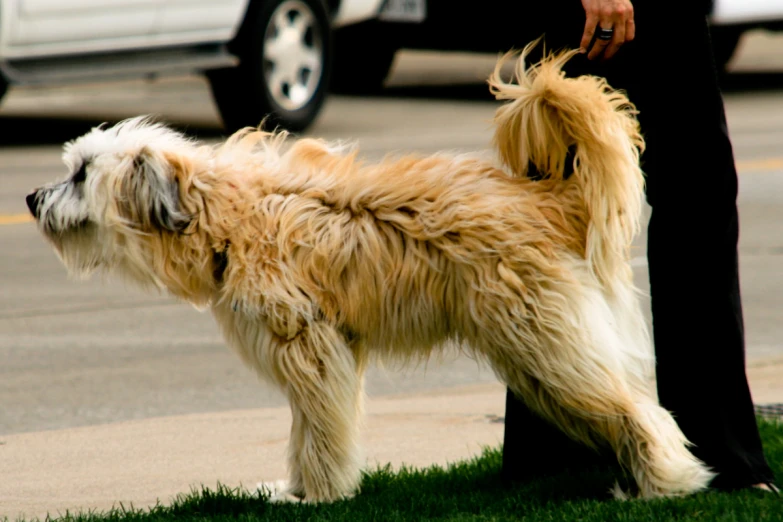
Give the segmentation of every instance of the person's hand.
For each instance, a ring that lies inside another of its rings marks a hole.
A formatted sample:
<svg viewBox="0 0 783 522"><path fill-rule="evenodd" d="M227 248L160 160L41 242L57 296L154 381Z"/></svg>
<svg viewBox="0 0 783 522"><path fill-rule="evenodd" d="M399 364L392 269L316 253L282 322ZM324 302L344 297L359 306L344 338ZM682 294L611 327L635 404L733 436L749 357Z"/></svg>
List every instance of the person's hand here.
<svg viewBox="0 0 783 522"><path fill-rule="evenodd" d="M588 52L588 59L592 60L600 56L605 60L614 56L623 44L634 39L635 31L633 7L630 0L581 0L586 14L586 23L580 46L584 52ZM597 30L598 34L591 49L590 44L593 40ZM606 32L603 36L601 30L611 30L611 35Z"/></svg>

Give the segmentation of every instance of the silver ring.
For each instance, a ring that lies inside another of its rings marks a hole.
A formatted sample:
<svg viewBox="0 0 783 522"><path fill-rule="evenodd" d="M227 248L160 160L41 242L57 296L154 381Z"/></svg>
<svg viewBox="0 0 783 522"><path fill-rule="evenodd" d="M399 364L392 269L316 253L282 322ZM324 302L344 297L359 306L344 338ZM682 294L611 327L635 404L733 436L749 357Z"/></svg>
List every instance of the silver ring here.
<svg viewBox="0 0 783 522"><path fill-rule="evenodd" d="M602 40L607 41L612 39L613 37L613 29L611 28L607 29L601 28L599 28L597 38L598 40Z"/></svg>

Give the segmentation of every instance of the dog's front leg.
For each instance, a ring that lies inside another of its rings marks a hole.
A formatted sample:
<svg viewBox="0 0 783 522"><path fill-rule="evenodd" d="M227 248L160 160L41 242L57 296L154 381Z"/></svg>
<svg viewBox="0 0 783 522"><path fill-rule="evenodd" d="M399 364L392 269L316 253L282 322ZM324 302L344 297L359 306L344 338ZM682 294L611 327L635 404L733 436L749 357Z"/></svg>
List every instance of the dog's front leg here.
<svg viewBox="0 0 783 522"><path fill-rule="evenodd" d="M328 502L351 496L358 488L361 473L358 448L359 422L362 411L362 381L356 359L340 333L329 324L316 322L306 326L292 339L284 342L278 353L276 370L290 402L293 419L289 448L289 484L286 492L310 502Z"/></svg>

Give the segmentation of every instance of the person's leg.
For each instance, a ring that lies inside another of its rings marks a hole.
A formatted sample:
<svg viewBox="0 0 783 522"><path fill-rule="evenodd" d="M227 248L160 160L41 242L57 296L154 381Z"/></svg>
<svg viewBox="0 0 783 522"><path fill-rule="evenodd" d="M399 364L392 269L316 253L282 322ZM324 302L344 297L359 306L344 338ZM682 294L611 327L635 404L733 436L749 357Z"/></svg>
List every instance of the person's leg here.
<svg viewBox="0 0 783 522"><path fill-rule="evenodd" d="M617 57L603 65L575 59L570 74L591 73L607 76L613 87L625 89L640 111L639 117L648 145L642 161L648 180L648 200L654 209L648 233L648 251L653 312L653 328L658 366L658 388L662 405L673 412L686 435L696 446L694 453L721 474L712 485L719 487L740 487L772 480L760 443L744 366L744 339L737 264L737 177L720 93L711 55L705 17L695 10L670 19L660 4L636 1L637 39L623 48ZM564 463L595 463L588 451L567 442L508 394L504 442L504 478L521 479L564 469L551 455L561 447L565 448ZM558 6L559 17L542 17L560 22L547 31L548 48L579 45L581 19L565 15L575 2L565 1ZM547 459L535 459L546 453Z"/></svg>
<svg viewBox="0 0 783 522"><path fill-rule="evenodd" d="M502 457L502 478L507 481L521 481L571 471L579 471L592 467L612 464L615 459L610 451L599 454L568 438L563 432L534 413L507 388L505 412L504 441Z"/></svg>
<svg viewBox="0 0 783 522"><path fill-rule="evenodd" d="M636 80L641 120L650 148L644 158L644 168L648 176L648 200L653 209L648 231L648 252L659 399L664 407L673 412L686 436L695 444L692 452L720 474L711 484L717 488L745 487L774 479L764 456L745 370L745 348L738 261L737 174L715 67L712 61L706 18L697 14L687 15L678 28L676 20L667 22L674 34L689 33L688 48L639 46L641 60L651 60L662 51L672 56L672 67L652 67L649 73L660 71L658 80L643 77ZM650 83L649 89L639 89L641 82Z"/></svg>

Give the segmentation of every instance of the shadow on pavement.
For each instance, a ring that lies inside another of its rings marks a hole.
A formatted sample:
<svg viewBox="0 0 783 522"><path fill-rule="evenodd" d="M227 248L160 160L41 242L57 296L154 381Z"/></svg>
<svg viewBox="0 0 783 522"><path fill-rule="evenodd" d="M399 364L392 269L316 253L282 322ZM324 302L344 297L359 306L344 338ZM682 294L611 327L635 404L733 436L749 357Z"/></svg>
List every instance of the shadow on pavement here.
<svg viewBox="0 0 783 522"><path fill-rule="evenodd" d="M0 117L0 126L3 130L3 136L0 145L5 146L31 145L36 144L44 145L59 144L78 136L101 122L58 118L22 117Z"/></svg>
<svg viewBox="0 0 783 522"><path fill-rule="evenodd" d="M381 93L373 96L379 98L408 98L477 101L494 101L494 97L490 93L485 83L475 83L473 84L410 86L396 86L387 88ZM724 93L731 94L739 94L745 92L776 92L783 91L783 72L739 72L722 75L718 80Z"/></svg>
<svg viewBox="0 0 783 522"><path fill-rule="evenodd" d="M67 141L78 137L104 121L94 119L82 119L62 117L49 118L12 116L6 117L0 116L0 127L3 137L0 141L0 146L53 145L61 145ZM463 84L391 86L376 94L365 96L367 100L378 99L424 99L478 102L483 101L490 102L495 101L484 82ZM723 91L728 94L783 91L783 72L743 72L724 75L720 80ZM205 128L168 122L173 127L199 139L218 139L226 136L215 128ZM117 122L109 120L110 124Z"/></svg>
<svg viewBox="0 0 783 522"><path fill-rule="evenodd" d="M117 123L119 119L102 120L61 117L46 118L42 117L26 117L14 116L4 117L0 116L0 129L3 129L3 137L0 141L0 147L9 146L44 145L61 145L84 134L94 127L106 122L110 124ZM175 122L166 122L167 124L192 136L205 139L220 137L219 131L214 128L201 128L179 124ZM135 116L129 113L127 117Z"/></svg>

